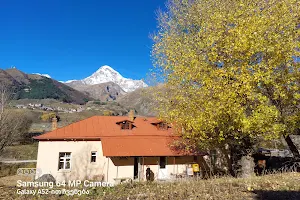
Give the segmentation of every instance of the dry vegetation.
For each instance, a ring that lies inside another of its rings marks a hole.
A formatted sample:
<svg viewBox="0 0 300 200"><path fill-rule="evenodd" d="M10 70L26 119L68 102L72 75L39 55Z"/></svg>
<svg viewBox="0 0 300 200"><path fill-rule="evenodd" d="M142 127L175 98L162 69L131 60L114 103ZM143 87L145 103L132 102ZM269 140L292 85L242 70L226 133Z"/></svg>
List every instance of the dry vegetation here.
<svg viewBox="0 0 300 200"><path fill-rule="evenodd" d="M0 156L0 159L13 160L34 160L37 158L38 144L39 143L35 143L31 144L25 145L20 145L10 146L6 147Z"/></svg>
<svg viewBox="0 0 300 200"><path fill-rule="evenodd" d="M32 104L43 104L49 106L56 107L60 107L68 109L70 108L73 109L80 107L80 105L69 103L64 103L60 101L53 99L20 99L18 100L12 100L10 103L11 106L20 105L26 105L31 103Z"/></svg>
<svg viewBox="0 0 300 200"><path fill-rule="evenodd" d="M10 184L10 186L12 185L16 185L16 181L11 181L10 178L11 177L15 175L16 175L18 169L21 168L34 168L36 167L36 163L18 163L12 164L0 163L0 185L6 184ZM1 193L0 195L1 197ZM8 180L10 181L7 181Z"/></svg>
<svg viewBox="0 0 300 200"><path fill-rule="evenodd" d="M300 173L286 173L284 174L278 174L259 177L255 177L247 179L223 178L204 180L196 180L182 181L174 183L141 183L125 184L119 185L113 188L104 188L90 189L91 194L88 196L75 197L59 196L51 196L47 195L43 196L20 196L16 194L16 187L0 185L0 198L11 199L82 199L125 199L155 199L159 200L170 199L202 199L206 200L231 199L235 200L248 199L254 199L279 200L286 199L293 200L300 199ZM8 184L10 181L7 176L4 183ZM11 180L16 182L16 177L12 177Z"/></svg>
<svg viewBox="0 0 300 200"><path fill-rule="evenodd" d="M129 109L133 109L136 110L137 114L141 116L156 116L157 112L155 108L158 106L157 101L155 97L156 93L161 92L162 88L158 86L156 87L140 88L117 99L117 102L123 106Z"/></svg>

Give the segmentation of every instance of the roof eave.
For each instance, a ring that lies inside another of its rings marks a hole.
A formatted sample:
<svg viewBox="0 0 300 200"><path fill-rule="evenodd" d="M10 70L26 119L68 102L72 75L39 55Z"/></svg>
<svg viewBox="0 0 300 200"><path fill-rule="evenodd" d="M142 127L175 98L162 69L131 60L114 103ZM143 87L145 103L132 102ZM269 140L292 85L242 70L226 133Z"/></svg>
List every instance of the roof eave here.
<svg viewBox="0 0 300 200"><path fill-rule="evenodd" d="M66 138L68 137L61 138L57 137L45 138L34 137L34 139L36 139L40 141L65 141L74 140L72 141L77 140L83 140L87 141L88 140L99 140L100 142L100 137L74 137Z"/></svg>

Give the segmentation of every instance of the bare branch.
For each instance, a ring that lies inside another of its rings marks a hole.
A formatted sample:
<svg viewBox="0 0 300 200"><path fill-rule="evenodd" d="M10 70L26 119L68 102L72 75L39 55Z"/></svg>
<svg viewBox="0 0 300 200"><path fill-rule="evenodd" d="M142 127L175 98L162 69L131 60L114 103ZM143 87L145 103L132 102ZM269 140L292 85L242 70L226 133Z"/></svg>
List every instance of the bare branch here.
<svg viewBox="0 0 300 200"><path fill-rule="evenodd" d="M31 121L26 114L26 112L22 111L12 110L8 108L8 105L11 99L12 93L9 86L1 83L0 88L0 151L1 153L4 149L4 148L10 145L18 139L23 133L27 132L31 124Z"/></svg>

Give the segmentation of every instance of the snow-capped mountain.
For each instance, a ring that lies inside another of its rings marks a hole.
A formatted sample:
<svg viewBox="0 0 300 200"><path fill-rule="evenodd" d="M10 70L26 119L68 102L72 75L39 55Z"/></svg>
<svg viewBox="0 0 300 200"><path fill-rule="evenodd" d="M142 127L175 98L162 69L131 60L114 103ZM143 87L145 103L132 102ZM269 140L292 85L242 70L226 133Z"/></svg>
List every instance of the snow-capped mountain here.
<svg viewBox="0 0 300 200"><path fill-rule="evenodd" d="M43 76L49 78L51 78L51 76L47 74L34 73L32 74Z"/></svg>
<svg viewBox="0 0 300 200"><path fill-rule="evenodd" d="M127 78L125 78L119 73L109 66L105 65L101 67L98 70L90 76L82 80L72 80L64 82L65 83L71 86L78 85L94 85L102 83L112 82L117 84L126 92L130 92L143 87L147 87L148 85L141 80L135 80Z"/></svg>

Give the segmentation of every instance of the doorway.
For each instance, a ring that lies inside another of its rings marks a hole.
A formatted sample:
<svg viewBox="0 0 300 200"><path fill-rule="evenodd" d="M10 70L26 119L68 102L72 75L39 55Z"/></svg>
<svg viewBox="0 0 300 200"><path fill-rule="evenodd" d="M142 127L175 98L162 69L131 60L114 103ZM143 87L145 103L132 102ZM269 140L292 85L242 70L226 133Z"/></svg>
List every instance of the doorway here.
<svg viewBox="0 0 300 200"><path fill-rule="evenodd" d="M167 165L167 158L163 156L164 157L159 157L159 168L158 175L158 179L164 180L168 178L168 173L166 165Z"/></svg>
<svg viewBox="0 0 300 200"><path fill-rule="evenodd" d="M138 179L139 177L139 157L134 157L134 179Z"/></svg>

